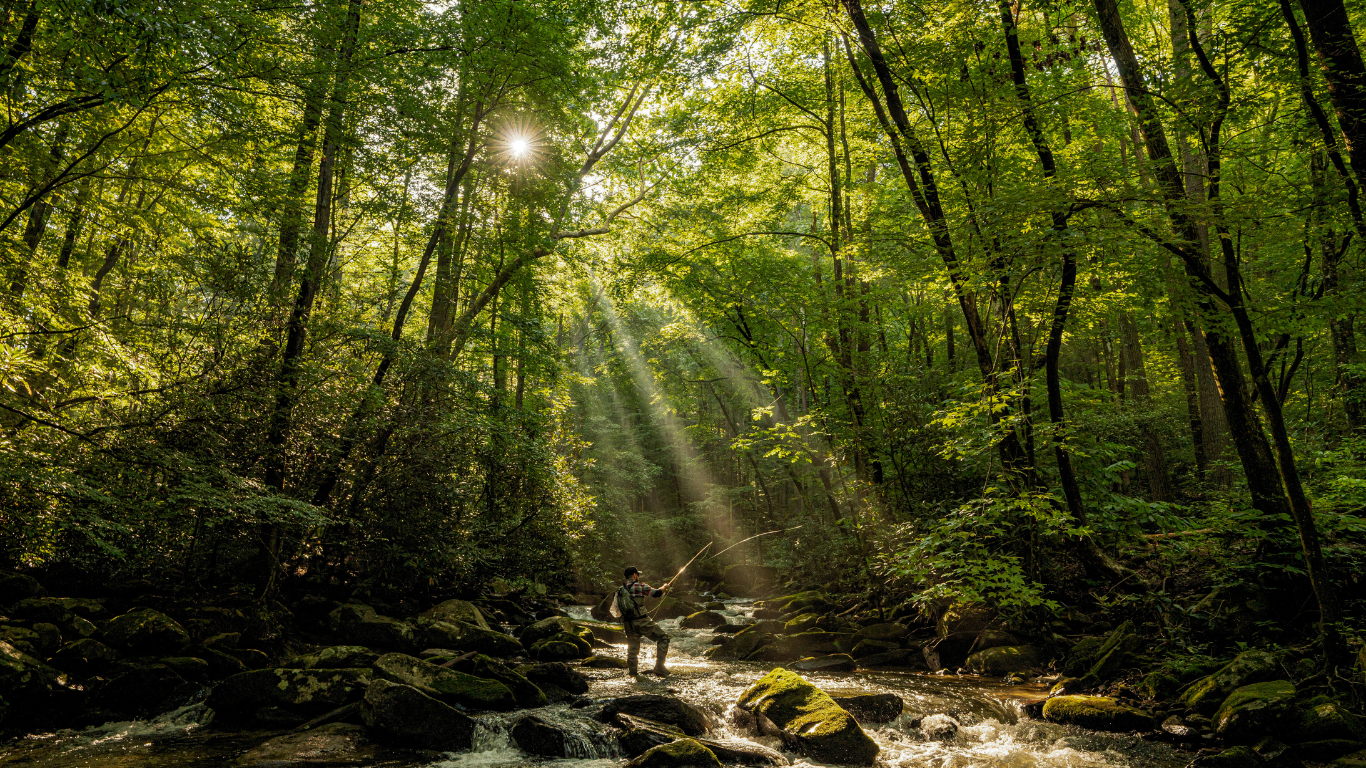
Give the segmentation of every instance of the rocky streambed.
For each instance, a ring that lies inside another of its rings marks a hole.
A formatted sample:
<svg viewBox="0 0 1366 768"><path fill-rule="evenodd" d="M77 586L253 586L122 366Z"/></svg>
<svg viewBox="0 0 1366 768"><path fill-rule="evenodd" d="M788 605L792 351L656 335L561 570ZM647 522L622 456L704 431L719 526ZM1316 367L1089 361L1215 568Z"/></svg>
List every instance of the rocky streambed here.
<svg viewBox="0 0 1366 768"><path fill-rule="evenodd" d="M1181 768L1204 746L1203 765L1269 765L1262 754L1225 753L1212 723L1174 724L1126 699L1070 695L1091 685L1129 641L1121 626L1070 656L1087 661L1082 676L1040 678L1020 671L1038 667L1042 650L1015 644L1007 634L979 626L971 643L961 641L965 620L923 642L912 627L879 618L860 621L812 612L811 596L764 601L699 599L665 603L662 624L674 637L668 679L626 676L622 631L590 617L597 607L506 600L448 601L401 619L392 607L301 597L288 609L297 637L270 647L280 617L223 605L208 607L139 599L128 602L58 598L14 577L0 581L0 603L11 606L0 625L0 688L11 733L19 733L0 748L0 765L63 766L440 766L444 768L508 768L546 764L593 768L753 765L991 766ZM1242 696L1241 728L1254 729L1263 708L1244 683L1270 675L1258 657L1244 657L1186 687L1190 716ZM948 674L949 659L986 674Z"/></svg>

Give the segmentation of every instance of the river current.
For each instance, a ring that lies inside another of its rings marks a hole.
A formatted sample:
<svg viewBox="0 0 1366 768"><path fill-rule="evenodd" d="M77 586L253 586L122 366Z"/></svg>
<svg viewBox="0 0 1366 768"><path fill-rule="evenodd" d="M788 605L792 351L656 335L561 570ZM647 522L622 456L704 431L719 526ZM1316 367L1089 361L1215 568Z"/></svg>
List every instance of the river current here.
<svg viewBox="0 0 1366 768"><path fill-rule="evenodd" d="M865 728L882 749L879 763L889 768L1183 768L1192 756L1131 735L1097 733L1021 717L1021 703L1045 695L1043 685L1012 686L984 678L889 671L803 675L832 694L893 693L905 700L905 713L893 723ZM31 735L0 746L0 766L31 766L38 768L164 768L187 766L238 768L245 752L280 733L271 731L226 731L212 727L209 710L199 702L149 720L113 723L83 730ZM732 729L729 711L739 694L776 664L709 660L702 655L715 635L709 629L681 629L675 619L660 623L674 637L667 662L673 676L662 680L646 675L634 680L619 670L583 669L592 682L589 697L603 699L638 693L670 693L715 714L711 739L754 741L781 751L778 740L750 736ZM589 718L587 711L556 704L536 711L538 716L565 728L575 757L555 760L530 756L519 750L508 735L509 726L522 712L481 716L472 751L418 760L410 754L374 749L345 765L386 768L619 768L627 761L617 748L614 730ZM955 736L940 740L928 739L916 725L921 716L947 713L962 725ZM734 623L752 622L750 601L729 601L723 613ZM641 669L653 666L653 646L642 648ZM599 650L599 655L625 656L625 645ZM787 753L796 768L809 768L812 764L796 754ZM573 618L588 619L587 606L570 608Z"/></svg>

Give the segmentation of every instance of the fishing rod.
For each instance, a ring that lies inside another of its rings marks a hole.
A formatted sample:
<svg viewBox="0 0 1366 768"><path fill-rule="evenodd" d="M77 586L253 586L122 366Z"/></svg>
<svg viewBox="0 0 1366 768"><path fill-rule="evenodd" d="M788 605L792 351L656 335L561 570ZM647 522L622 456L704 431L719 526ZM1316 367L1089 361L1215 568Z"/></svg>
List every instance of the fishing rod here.
<svg viewBox="0 0 1366 768"><path fill-rule="evenodd" d="M702 555L706 550L712 546L714 542L709 542L692 557L674 576L659 589L662 591L669 589L673 582L683 574L686 569ZM662 603L662 595L661 602L655 606L654 612L657 612ZM649 614L652 618L653 611Z"/></svg>
<svg viewBox="0 0 1366 768"><path fill-rule="evenodd" d="M776 530L758 534L742 540L719 552L710 555L707 559L713 559L736 547L749 541L757 538L778 533L784 533L801 528L804 525L799 525L792 528Z"/></svg>

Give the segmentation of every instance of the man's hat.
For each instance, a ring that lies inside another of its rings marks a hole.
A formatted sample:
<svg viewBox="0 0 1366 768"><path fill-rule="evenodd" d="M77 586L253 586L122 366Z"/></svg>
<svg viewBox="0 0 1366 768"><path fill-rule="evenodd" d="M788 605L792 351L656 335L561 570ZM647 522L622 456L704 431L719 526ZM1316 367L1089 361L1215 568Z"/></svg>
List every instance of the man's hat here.
<svg viewBox="0 0 1366 768"><path fill-rule="evenodd" d="M634 566L630 566L624 569L624 576L627 578L640 573L639 569Z"/></svg>

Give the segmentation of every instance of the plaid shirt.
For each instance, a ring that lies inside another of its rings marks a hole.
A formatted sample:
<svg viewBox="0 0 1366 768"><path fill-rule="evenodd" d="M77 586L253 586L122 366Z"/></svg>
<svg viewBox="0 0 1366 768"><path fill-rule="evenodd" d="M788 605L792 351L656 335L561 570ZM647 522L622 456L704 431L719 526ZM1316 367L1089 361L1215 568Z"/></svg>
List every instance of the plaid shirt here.
<svg viewBox="0 0 1366 768"><path fill-rule="evenodd" d="M652 587L641 581L627 581L625 584L628 590L628 594L636 601L639 606L643 607L644 599L648 597L659 597L663 595L663 591Z"/></svg>

